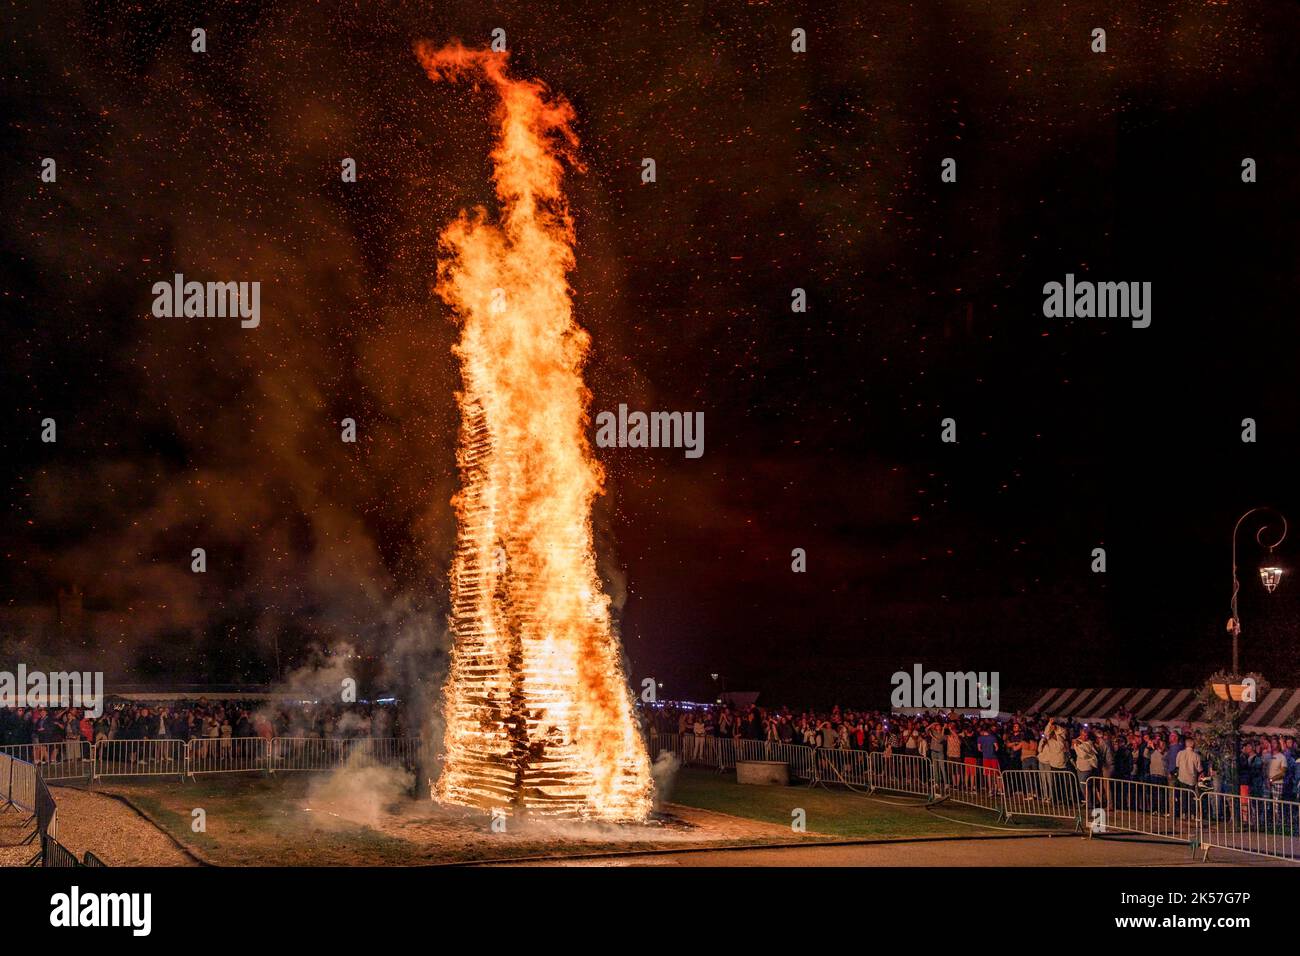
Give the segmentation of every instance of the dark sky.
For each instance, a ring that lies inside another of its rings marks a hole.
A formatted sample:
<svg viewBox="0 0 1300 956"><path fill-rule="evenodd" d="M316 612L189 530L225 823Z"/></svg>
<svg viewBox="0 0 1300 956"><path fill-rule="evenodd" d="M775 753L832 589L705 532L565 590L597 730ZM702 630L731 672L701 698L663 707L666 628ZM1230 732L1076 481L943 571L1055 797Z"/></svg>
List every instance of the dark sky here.
<svg viewBox="0 0 1300 956"><path fill-rule="evenodd" d="M464 207L490 202L488 94L427 81L410 50L416 38L484 44L495 27L506 30L515 75L541 78L575 105L585 171L567 180L578 234L577 318L592 333L591 406L705 412L705 453L605 448L609 490L596 515L600 562L619 607L632 680L655 676L671 697L709 694L711 674L772 701L884 703L896 668L1000 670L1004 686L1181 686L1226 663L1231 525L1244 509L1270 503L1300 522L1297 407L1297 18L1291 4L1170 2L1075 5L952 3L447 3L373 3L23 3L3 15L3 488L3 633L7 658L64 665L89 659L124 677L261 681L300 662L308 645L351 643L380 658L444 640L457 415L454 319L431 290L439 231ZM1255 575L1259 550L1243 532L1243 664L1282 686L1300 681L1300 577L1266 598ZM262 281L262 325L152 318L150 286L173 275ZM1065 276L1153 283L1152 326L1042 317L1042 285ZM208 548L208 574L189 573L190 548ZM337 440L342 417L358 419L358 445ZM208 54L189 52L193 26L208 29ZM339 182L342 157L358 159L359 182ZM57 184L38 181L44 156L58 160ZM939 442L942 418L957 420L958 444ZM42 418L57 419L58 443L39 442ZM957 158L958 182L940 183L940 161ZM808 30L808 53L790 52L792 28ZM1092 28L1106 28L1108 53L1089 51ZM791 314L792 288L807 289L809 311ZM808 573L790 572L793 547L807 549ZM641 158L655 158L658 182L640 183ZM1258 442L1241 443L1242 418L1258 420ZM1107 574L1088 569L1096 546L1107 548ZM1258 183L1240 181L1245 156L1258 161ZM1282 552L1300 555L1300 527Z"/></svg>

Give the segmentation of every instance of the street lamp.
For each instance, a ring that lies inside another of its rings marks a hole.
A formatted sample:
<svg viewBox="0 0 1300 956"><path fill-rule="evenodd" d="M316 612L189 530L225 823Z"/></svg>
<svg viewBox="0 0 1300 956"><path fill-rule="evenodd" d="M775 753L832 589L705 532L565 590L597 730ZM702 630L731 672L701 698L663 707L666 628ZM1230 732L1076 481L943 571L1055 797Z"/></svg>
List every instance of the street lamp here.
<svg viewBox="0 0 1300 956"><path fill-rule="evenodd" d="M1275 591L1285 571L1272 557L1271 553L1266 558L1265 562L1260 568L1260 573L1263 584L1269 593Z"/></svg>
<svg viewBox="0 0 1300 956"><path fill-rule="evenodd" d="M1238 609L1238 595L1240 588L1237 572L1237 533L1245 520L1256 512L1270 511L1280 519L1282 524L1280 536L1270 544L1265 544L1263 536L1269 528L1269 524L1262 524L1257 531L1255 537L1258 544L1267 550L1259 570L1262 583L1269 593L1274 592L1280 582L1285 570L1272 552L1286 537L1288 526L1287 519L1273 508L1257 507L1249 510L1238 519L1234 528L1232 540L1232 569L1233 583L1231 603L1231 616L1226 629L1232 634L1232 672L1235 677L1239 672L1239 637L1241 625Z"/></svg>

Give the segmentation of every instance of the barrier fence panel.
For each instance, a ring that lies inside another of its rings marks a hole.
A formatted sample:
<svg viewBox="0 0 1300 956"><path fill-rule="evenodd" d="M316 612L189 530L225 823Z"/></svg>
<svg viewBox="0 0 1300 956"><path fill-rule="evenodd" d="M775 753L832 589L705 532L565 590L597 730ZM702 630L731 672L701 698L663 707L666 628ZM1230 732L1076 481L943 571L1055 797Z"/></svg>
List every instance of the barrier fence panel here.
<svg viewBox="0 0 1300 956"><path fill-rule="evenodd" d="M348 742L347 759L351 762L361 761L386 766L403 767L411 770L424 762L425 756L422 738L358 738Z"/></svg>
<svg viewBox="0 0 1300 956"><path fill-rule="evenodd" d="M268 765L269 741L260 737L241 737L237 738L194 738L189 741L186 754L186 766L188 775L192 777L197 774L260 771L266 770Z"/></svg>
<svg viewBox="0 0 1300 956"><path fill-rule="evenodd" d="M172 775L184 776L186 772L186 742L174 739L148 740L121 739L97 741L93 749L93 779L111 776L139 776Z"/></svg>
<svg viewBox="0 0 1300 956"><path fill-rule="evenodd" d="M35 766L21 759L5 754L0 756L0 793L5 803L14 805L17 809L34 814L36 807L36 782L38 775Z"/></svg>
<svg viewBox="0 0 1300 956"><path fill-rule="evenodd" d="M928 763L924 758L904 754L887 755L854 750L825 749L778 741L723 738L685 734L651 732L647 736L647 748L652 761L665 751L676 755L684 765L708 767L719 770L733 770L736 760L767 760L787 763L792 780L838 782L924 796L930 795Z"/></svg>
<svg viewBox="0 0 1300 956"><path fill-rule="evenodd" d="M1291 861L1300 860L1300 803L1267 797L1235 796L1231 794L1206 792L1201 795L1199 819L1199 838L1207 857L1210 848L1215 847Z"/></svg>
<svg viewBox="0 0 1300 956"><path fill-rule="evenodd" d="M1149 782L1115 778L1091 777L1088 782L1086 820L1090 833L1099 834L1111 831L1133 832L1194 844L1198 841L1198 805L1195 791L1191 788Z"/></svg>
<svg viewBox="0 0 1300 956"><path fill-rule="evenodd" d="M929 797L932 792L931 764L927 758L909 754L886 754L877 752L870 755L872 789Z"/></svg>
<svg viewBox="0 0 1300 956"><path fill-rule="evenodd" d="M733 744L735 759L739 761L759 761L777 759L770 756L771 746L767 741L748 739L735 739Z"/></svg>
<svg viewBox="0 0 1300 956"><path fill-rule="evenodd" d="M34 765L40 776L50 780L79 779L90 777L92 762L91 743L79 739L40 744L25 744L0 746L0 751Z"/></svg>
<svg viewBox="0 0 1300 956"><path fill-rule="evenodd" d="M791 777L800 780L813 780L815 775L815 762L813 749L807 746L790 743L781 743L776 746L776 752L779 756L772 758L785 760L789 764Z"/></svg>
<svg viewBox="0 0 1300 956"><path fill-rule="evenodd" d="M315 771L335 769L344 763L347 742L341 739L317 738L292 738L274 737L270 746L270 770L275 771Z"/></svg>
<svg viewBox="0 0 1300 956"><path fill-rule="evenodd" d="M39 844L37 851L27 864L51 867L105 866L102 862L87 850L86 863L82 863L58 841L59 829L58 808L45 778L35 765L3 751L0 755L0 811L12 806L21 811L32 813L36 824L32 833L18 845L26 845L38 840Z"/></svg>
<svg viewBox="0 0 1300 956"><path fill-rule="evenodd" d="M73 868L81 866L75 855L65 847L53 836L48 836L43 843L41 857L42 866L47 867Z"/></svg>
<svg viewBox="0 0 1300 956"><path fill-rule="evenodd" d="M693 766L706 766L721 770L734 769L734 741L730 738L720 738L712 736L697 736L692 733L681 736L681 749L679 755L684 765Z"/></svg>
<svg viewBox="0 0 1300 956"><path fill-rule="evenodd" d="M647 739L647 752L652 763L657 760L661 753L668 752L680 758L680 740L679 735L675 734L650 732Z"/></svg>
<svg viewBox="0 0 1300 956"><path fill-rule="evenodd" d="M734 760L772 761L787 763L791 778L806 779L813 779L814 756L815 752L812 748L777 741L744 739L731 739L730 746ZM725 760L720 764L720 769L727 769ZM827 774L828 779L833 779L833 775ZM724 757L727 752L724 746Z"/></svg>
<svg viewBox="0 0 1300 956"><path fill-rule="evenodd" d="M58 829L57 806L44 780L37 775L36 788L35 811L37 823L37 833L43 841L46 837L58 837Z"/></svg>
<svg viewBox="0 0 1300 956"><path fill-rule="evenodd" d="M824 748L817 748L814 754L819 779L825 782L867 787L871 786L870 773L870 753L866 751Z"/></svg>
<svg viewBox="0 0 1300 956"><path fill-rule="evenodd" d="M108 867L103 861L89 850L85 851L82 865L88 867Z"/></svg>
<svg viewBox="0 0 1300 956"><path fill-rule="evenodd" d="M1081 826L1083 819L1084 796L1076 773L1064 770L1041 769L1037 770L1007 770L1002 773L1003 798L1006 817L1009 820L1017 816L1032 816L1073 820Z"/></svg>
<svg viewBox="0 0 1300 956"><path fill-rule="evenodd" d="M736 741L732 738L714 738L716 757L716 768L719 772L734 770L736 757Z"/></svg>
<svg viewBox="0 0 1300 956"><path fill-rule="evenodd" d="M986 767L974 762L943 761L938 767L931 769L935 798L994 811L1001 815L1004 810L1002 795L1003 789L1000 769Z"/></svg>
<svg viewBox="0 0 1300 956"><path fill-rule="evenodd" d="M347 741L344 750L345 763L355 765L359 763L385 765L394 765L400 763L397 745L399 741L394 738L360 738Z"/></svg>

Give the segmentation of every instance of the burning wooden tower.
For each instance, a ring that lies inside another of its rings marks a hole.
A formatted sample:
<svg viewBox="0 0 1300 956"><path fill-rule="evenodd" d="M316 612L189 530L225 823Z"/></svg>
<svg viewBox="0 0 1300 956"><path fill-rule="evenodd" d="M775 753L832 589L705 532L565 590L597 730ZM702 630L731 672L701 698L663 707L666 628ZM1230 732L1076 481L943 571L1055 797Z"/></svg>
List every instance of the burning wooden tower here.
<svg viewBox="0 0 1300 956"><path fill-rule="evenodd" d="M641 820L650 810L650 765L637 727L607 598L600 586L592 547L591 505L604 479L587 437L589 395L581 377L590 338L574 321L567 276L574 266L572 224L562 187L563 159L573 157L572 107L539 82L509 78L506 53L417 44L416 52L430 79L483 78L501 99L495 117L500 133L492 156L500 224L492 223L484 209L463 213L443 231L437 290L461 320L462 334L455 351L462 369L460 463L463 488L454 501L460 528L451 575L453 651L445 698L445 761L434 795L446 803L608 820Z"/></svg>

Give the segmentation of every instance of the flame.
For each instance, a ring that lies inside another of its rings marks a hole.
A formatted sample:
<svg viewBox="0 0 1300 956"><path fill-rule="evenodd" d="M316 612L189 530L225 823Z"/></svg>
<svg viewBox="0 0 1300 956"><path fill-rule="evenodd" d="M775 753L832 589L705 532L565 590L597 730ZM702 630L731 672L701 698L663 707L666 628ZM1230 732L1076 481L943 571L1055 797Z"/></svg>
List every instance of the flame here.
<svg viewBox="0 0 1300 956"><path fill-rule="evenodd" d="M592 547L591 504L603 490L603 473L587 441L589 393L581 379L590 337L574 320L567 274L575 267L573 225L563 188L563 160L577 167L573 107L540 82L509 77L507 54L419 42L414 51L432 81L483 77L500 98L494 117L500 133L491 156L500 211L497 225L482 207L462 214L443 231L436 291L459 316L463 334L453 350L461 363L463 390L458 396L462 419L458 460L464 484L453 501L460 527L451 576L453 656L445 697L445 763L434 795L444 803L611 820L643 820L650 809L650 772L610 617L610 599L601 591Z"/></svg>

